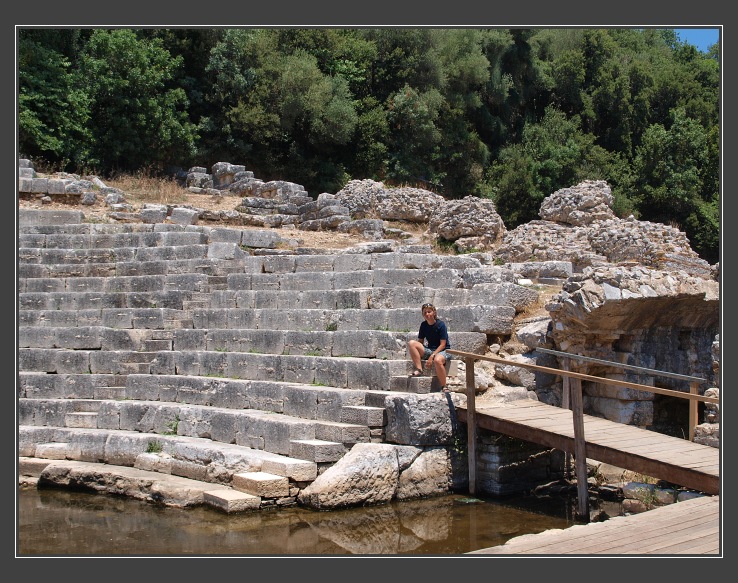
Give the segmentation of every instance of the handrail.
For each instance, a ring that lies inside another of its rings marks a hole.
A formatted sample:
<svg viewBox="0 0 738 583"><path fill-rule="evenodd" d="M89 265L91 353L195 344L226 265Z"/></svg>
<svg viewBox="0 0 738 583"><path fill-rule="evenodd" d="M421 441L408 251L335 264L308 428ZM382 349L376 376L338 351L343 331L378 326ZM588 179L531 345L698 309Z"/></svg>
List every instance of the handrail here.
<svg viewBox="0 0 738 583"><path fill-rule="evenodd" d="M460 351L448 348L447 353L464 358L471 358L475 360L483 360L501 364L510 365L560 376L565 376L577 379L630 388L643 391L708 403L714 403L719 404L720 400L718 397L713 397L650 386L641 384L585 374L532 364L508 360L503 358ZM618 363L611 363L617 366Z"/></svg>
<svg viewBox="0 0 738 583"><path fill-rule="evenodd" d="M689 414L690 420L689 439L693 441L697 415L697 402L720 403L720 399L697 394L698 386L704 379L666 373L665 376L673 376L690 380L690 389L689 393L569 371L568 366L569 359L576 359L577 355L557 353L565 357L563 370L528 363L513 361L498 357L448 349L447 353L463 358L466 364L467 428L468 450L469 488L471 495L476 493L476 421L474 360L483 360L495 363L509 365L559 376L565 381L563 385L575 388L571 395L572 420L574 425L574 445L577 476L586 476L586 441L584 433L581 380L585 380L671 396L690 400ZM577 479L578 499L578 515L581 520L589 522L587 480ZM661 372L587 357L580 358L627 368L633 368L653 374L661 374ZM574 379L574 383L569 383L568 379ZM545 352L557 352L544 349Z"/></svg>
<svg viewBox="0 0 738 583"><path fill-rule="evenodd" d="M567 358L582 361L609 365L628 370L650 374L654 376L659 376L691 381L707 382L704 378L698 377L666 372L648 368L605 360L592 357L588 357L539 347L535 351Z"/></svg>

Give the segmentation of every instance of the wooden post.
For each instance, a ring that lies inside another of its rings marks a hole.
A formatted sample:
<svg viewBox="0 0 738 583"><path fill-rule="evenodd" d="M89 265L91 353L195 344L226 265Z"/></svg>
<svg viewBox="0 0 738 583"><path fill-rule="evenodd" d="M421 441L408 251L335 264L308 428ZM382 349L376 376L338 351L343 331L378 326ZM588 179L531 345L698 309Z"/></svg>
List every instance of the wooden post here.
<svg viewBox="0 0 738 583"><path fill-rule="evenodd" d="M567 376L562 376L562 408L566 409L570 409L570 378ZM571 479L571 452L567 451L565 453L565 475L567 480ZM568 358L564 358L562 362L562 370L566 371L570 370Z"/></svg>
<svg viewBox="0 0 738 583"><path fill-rule="evenodd" d="M571 381L572 391L571 390L572 411L575 448L575 457L577 481L578 503L578 516L581 521L589 523L589 512L586 455L586 445L584 432L583 413L582 391L581 380L574 377Z"/></svg>
<svg viewBox="0 0 738 583"><path fill-rule="evenodd" d="M467 445L469 493L472 495L476 494L476 421L475 398L475 385L474 362L474 358L465 358L466 368L467 426Z"/></svg>
<svg viewBox="0 0 738 583"><path fill-rule="evenodd" d="M698 401L694 399L689 399L689 441L693 442L695 435L695 427L699 424L698 415ZM699 383L694 381L690 383L690 393L697 395L698 391Z"/></svg>

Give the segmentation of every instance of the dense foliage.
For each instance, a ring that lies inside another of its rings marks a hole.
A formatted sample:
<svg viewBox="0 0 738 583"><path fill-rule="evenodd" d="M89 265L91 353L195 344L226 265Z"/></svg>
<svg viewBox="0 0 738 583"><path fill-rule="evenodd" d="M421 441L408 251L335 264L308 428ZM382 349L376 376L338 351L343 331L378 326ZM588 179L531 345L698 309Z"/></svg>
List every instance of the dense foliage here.
<svg viewBox="0 0 738 583"><path fill-rule="evenodd" d="M541 201L553 192L586 179L604 179L613 187L616 214L679 226L702 257L713 263L719 259L720 161L720 78L718 44L706 54L679 40L672 29L432 29L428 28L284 29L87 29L19 28L17 49L19 152L40 165L73 172L94 172L102 176L131 171L164 172L172 167L210 166L220 160L244 165L262 180L280 179L303 184L310 193L336 192L350 179L373 178L391 184L413 184L456 199L470 194L493 199L508 229L538 218Z"/></svg>

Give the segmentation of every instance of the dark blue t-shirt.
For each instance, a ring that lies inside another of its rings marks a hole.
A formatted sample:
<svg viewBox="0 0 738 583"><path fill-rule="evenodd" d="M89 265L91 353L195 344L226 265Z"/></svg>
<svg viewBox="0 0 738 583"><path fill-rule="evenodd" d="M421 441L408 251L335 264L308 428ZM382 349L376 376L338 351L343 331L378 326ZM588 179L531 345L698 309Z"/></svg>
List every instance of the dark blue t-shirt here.
<svg viewBox="0 0 738 583"><path fill-rule="evenodd" d="M428 347L432 350L438 348L442 339L446 339L446 345L444 350L452 348L447 330L446 324L442 320L438 320L431 326L424 320L420 325L418 336L419 340L427 339L428 343Z"/></svg>

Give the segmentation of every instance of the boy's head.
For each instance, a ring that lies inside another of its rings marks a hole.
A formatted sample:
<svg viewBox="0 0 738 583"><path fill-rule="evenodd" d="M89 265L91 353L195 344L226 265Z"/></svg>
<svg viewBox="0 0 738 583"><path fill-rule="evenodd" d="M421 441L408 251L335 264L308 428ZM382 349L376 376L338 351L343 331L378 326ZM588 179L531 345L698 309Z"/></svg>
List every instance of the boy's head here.
<svg viewBox="0 0 738 583"><path fill-rule="evenodd" d="M426 313L432 313L435 318L437 314L437 311L435 307L432 303L424 303L421 307L421 311L424 317L425 317Z"/></svg>

